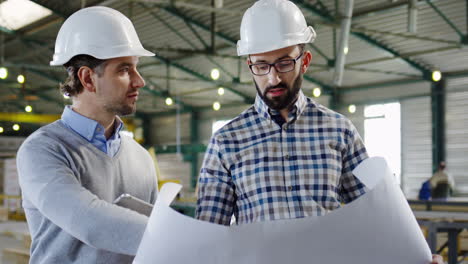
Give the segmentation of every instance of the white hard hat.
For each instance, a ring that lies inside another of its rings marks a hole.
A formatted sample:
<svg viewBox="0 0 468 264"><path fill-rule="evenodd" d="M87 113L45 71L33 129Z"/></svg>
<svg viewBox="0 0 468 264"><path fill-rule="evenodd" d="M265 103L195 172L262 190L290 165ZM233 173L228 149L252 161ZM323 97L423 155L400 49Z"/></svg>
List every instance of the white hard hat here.
<svg viewBox="0 0 468 264"><path fill-rule="evenodd" d="M92 56L99 59L107 59L128 56L154 56L155 54L143 48L132 22L124 15L118 11L111 8L99 6L80 9L65 20L58 33L55 45L55 52L49 65L62 65L66 63L73 57L80 54Z"/></svg>
<svg viewBox="0 0 468 264"><path fill-rule="evenodd" d="M295 4L290 1L284 0L259 0L245 12L241 24L240 32L241 38L237 43L237 52L239 56L266 52L298 44L313 42L316 36L314 29L306 23L304 16L299 8Z"/></svg>

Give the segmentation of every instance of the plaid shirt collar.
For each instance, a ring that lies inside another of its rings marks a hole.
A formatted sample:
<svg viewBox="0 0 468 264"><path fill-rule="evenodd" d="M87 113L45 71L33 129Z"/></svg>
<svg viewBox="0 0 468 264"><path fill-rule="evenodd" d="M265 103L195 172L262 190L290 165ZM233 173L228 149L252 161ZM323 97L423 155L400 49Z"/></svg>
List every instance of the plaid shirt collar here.
<svg viewBox="0 0 468 264"><path fill-rule="evenodd" d="M303 93L301 89L298 94L298 98L289 112L288 116L290 121L288 122L292 122L298 119L302 114L306 108L306 107L308 103L307 98ZM275 115L279 115L279 111L273 110L275 109L270 109L262 99L257 93L254 106L256 110L259 114L265 118L270 121L273 121L271 117L271 116Z"/></svg>

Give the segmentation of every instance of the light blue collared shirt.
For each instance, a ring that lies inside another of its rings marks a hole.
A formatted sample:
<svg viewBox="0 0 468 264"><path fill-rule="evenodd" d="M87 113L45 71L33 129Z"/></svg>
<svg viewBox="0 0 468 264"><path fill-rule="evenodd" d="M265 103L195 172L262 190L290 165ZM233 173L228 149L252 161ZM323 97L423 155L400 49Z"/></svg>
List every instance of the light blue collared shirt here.
<svg viewBox="0 0 468 264"><path fill-rule="evenodd" d="M72 110L70 105L65 107L61 117L62 122L68 127L90 142L91 144L111 157L115 156L118 151L120 147L121 142L121 138L119 133L123 127L123 123L120 118L117 117L114 132L108 140L104 134L105 130L103 126L96 121L88 118Z"/></svg>

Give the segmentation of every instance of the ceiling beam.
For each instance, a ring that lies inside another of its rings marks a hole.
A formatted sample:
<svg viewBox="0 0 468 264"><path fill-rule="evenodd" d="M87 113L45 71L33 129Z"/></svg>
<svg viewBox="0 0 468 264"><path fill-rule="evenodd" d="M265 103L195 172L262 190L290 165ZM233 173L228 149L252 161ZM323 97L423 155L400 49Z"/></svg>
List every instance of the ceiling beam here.
<svg viewBox="0 0 468 264"><path fill-rule="evenodd" d="M357 18L369 15L375 15L376 13L385 12L396 9L401 8L405 8L409 5L410 1L408 0L398 0L396 1L388 1L387 3L383 3L369 7L360 9L353 12L353 18ZM426 1L424 0L418 0L419 3Z"/></svg>
<svg viewBox="0 0 468 264"><path fill-rule="evenodd" d="M423 78L430 78L430 72L424 64L414 61L413 59L400 57L400 53L396 50L390 47L379 40L361 32L353 32L352 30L351 34L370 44L395 56L400 58L414 68L421 71ZM303 0L296 0L295 2L301 7L308 11L313 13L313 14L317 15L323 19L328 21L334 23L336 22L334 17L330 13L318 8L314 5L306 2Z"/></svg>
<svg viewBox="0 0 468 264"><path fill-rule="evenodd" d="M155 58L165 63L169 64L169 65L187 73L201 80L215 84L223 87L233 93L241 97L245 102L252 103L254 102L254 98L246 94L242 93L237 90L232 88L229 83L225 83L216 81L205 75L195 71L185 66L160 55L156 54L154 58Z"/></svg>

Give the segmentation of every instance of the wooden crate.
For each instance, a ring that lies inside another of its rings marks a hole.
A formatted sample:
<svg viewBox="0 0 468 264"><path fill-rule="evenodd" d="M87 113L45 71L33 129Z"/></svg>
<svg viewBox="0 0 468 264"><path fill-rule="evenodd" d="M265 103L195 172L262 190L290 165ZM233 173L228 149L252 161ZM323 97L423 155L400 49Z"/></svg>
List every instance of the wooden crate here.
<svg viewBox="0 0 468 264"><path fill-rule="evenodd" d="M10 248L6 248L4 249L3 250L3 262L17 264L27 264L29 263L30 253L28 249Z"/></svg>
<svg viewBox="0 0 468 264"><path fill-rule="evenodd" d="M8 208L4 207L5 206L0 206L0 221L3 222L8 221L9 217L8 219L9 212Z"/></svg>

